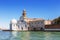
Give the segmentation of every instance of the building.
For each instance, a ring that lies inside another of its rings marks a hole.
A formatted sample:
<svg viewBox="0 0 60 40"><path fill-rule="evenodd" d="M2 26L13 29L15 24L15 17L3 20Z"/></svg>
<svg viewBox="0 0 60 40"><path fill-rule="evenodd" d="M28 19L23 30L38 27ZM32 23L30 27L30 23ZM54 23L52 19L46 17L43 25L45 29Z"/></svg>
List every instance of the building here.
<svg viewBox="0 0 60 40"><path fill-rule="evenodd" d="M20 16L19 20L13 19L10 21L10 30L17 30L15 31L19 30L17 31L22 31L35 30L35 31L38 30L51 31L55 31L53 30L58 31L60 31L60 24L52 24L55 23L51 21L53 20L45 20L41 18L28 18L26 15L26 10L23 10L22 16Z"/></svg>
<svg viewBox="0 0 60 40"><path fill-rule="evenodd" d="M20 30L18 31L25 30L23 31L30 30L43 30L45 26L45 22L44 24L45 20L41 18L28 18L26 15L26 10L24 8L22 15L19 19L20 20L12 19L10 22L10 30Z"/></svg>
<svg viewBox="0 0 60 40"><path fill-rule="evenodd" d="M12 19L10 22L10 30L18 30L17 21L16 19Z"/></svg>
<svg viewBox="0 0 60 40"><path fill-rule="evenodd" d="M44 22L44 20L43 19L33 18L33 21L30 21L29 24L29 30L43 30L45 25Z"/></svg>
<svg viewBox="0 0 60 40"><path fill-rule="evenodd" d="M52 24L52 20L46 20L44 21L45 25L51 25Z"/></svg>

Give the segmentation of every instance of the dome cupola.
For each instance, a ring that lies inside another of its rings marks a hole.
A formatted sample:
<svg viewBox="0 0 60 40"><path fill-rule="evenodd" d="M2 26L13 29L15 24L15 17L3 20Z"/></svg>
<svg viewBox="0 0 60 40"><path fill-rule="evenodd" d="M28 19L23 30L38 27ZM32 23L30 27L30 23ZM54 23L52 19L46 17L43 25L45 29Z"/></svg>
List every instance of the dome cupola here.
<svg viewBox="0 0 60 40"><path fill-rule="evenodd" d="M12 19L10 23L15 24L17 23L17 20L16 19Z"/></svg>

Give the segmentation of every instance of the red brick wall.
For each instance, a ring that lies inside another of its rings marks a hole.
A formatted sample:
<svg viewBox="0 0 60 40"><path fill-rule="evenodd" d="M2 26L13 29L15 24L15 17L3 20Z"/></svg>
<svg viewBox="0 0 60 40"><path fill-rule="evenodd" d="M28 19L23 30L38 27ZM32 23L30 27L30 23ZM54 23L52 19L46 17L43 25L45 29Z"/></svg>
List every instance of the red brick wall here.
<svg viewBox="0 0 60 40"><path fill-rule="evenodd" d="M55 24L51 25L45 25L45 28L48 29L60 29L60 24Z"/></svg>

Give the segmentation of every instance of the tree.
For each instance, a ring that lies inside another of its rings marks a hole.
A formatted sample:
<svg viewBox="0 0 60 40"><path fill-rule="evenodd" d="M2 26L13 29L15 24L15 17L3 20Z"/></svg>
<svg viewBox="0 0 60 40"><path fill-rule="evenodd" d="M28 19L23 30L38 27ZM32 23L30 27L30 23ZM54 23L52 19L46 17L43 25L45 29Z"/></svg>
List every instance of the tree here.
<svg viewBox="0 0 60 40"><path fill-rule="evenodd" d="M54 24L60 24L60 16L57 18L56 18L53 20Z"/></svg>

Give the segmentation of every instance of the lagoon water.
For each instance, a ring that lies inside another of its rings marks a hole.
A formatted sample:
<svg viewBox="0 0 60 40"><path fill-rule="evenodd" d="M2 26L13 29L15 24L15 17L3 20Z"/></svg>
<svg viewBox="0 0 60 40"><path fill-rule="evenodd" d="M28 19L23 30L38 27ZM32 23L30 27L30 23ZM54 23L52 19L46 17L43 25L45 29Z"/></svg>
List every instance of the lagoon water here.
<svg viewBox="0 0 60 40"><path fill-rule="evenodd" d="M0 40L60 40L60 32L45 32L37 31L39 32L35 31L37 32L32 31L22 32L12 31L14 32L4 31L0 31Z"/></svg>

